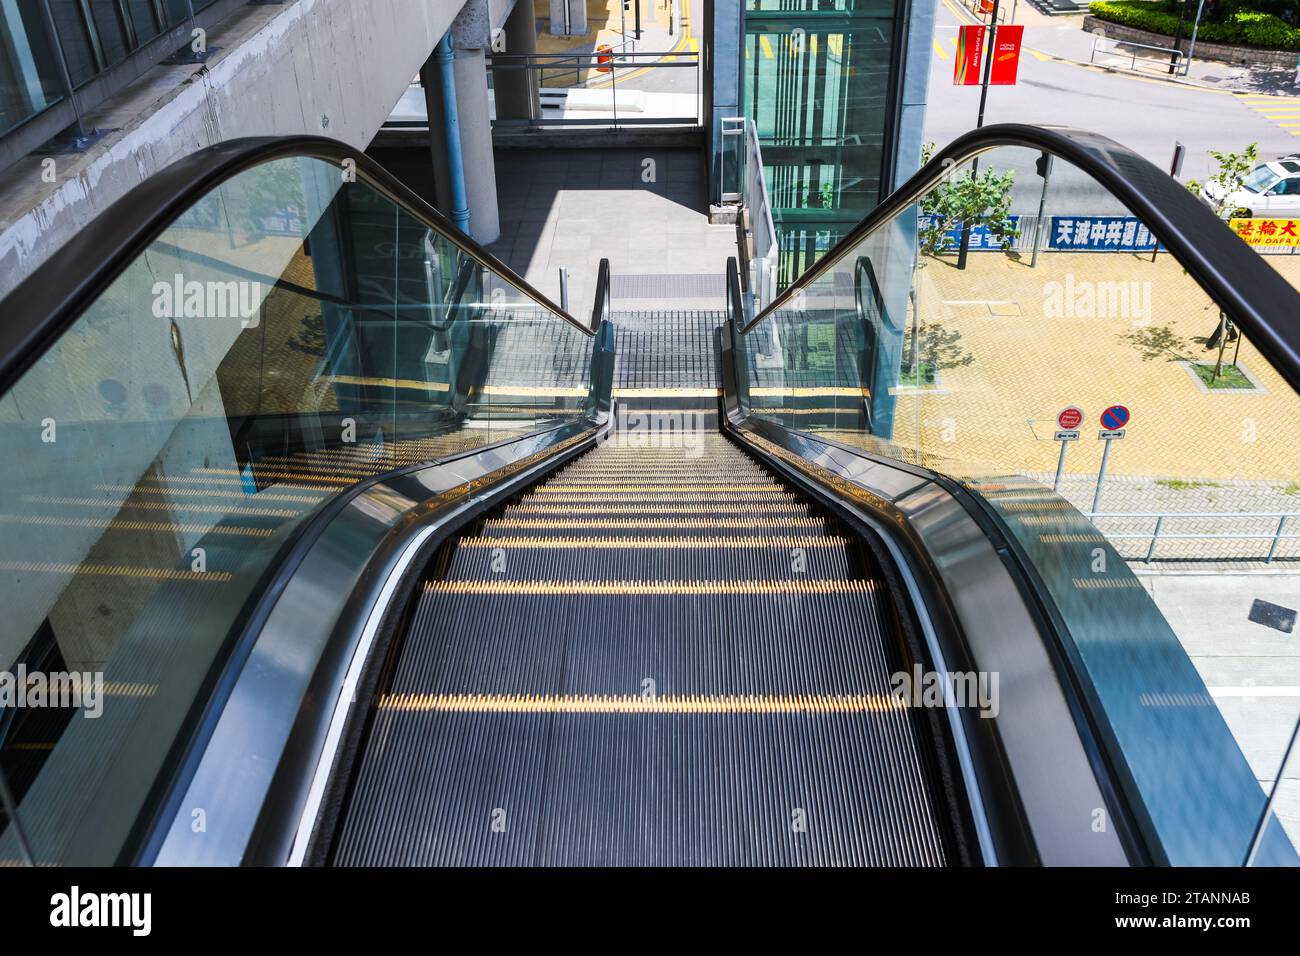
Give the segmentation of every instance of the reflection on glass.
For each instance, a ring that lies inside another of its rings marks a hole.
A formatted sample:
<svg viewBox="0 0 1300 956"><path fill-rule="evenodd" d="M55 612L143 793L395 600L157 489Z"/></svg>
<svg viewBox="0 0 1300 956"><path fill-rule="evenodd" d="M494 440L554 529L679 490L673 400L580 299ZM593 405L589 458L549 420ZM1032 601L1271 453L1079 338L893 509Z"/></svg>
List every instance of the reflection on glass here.
<svg viewBox="0 0 1300 956"><path fill-rule="evenodd" d="M781 250L780 283L785 286L825 252L879 200L890 85L888 81L894 31L892 5L846 0L832 5L767 3L750 2L745 20L745 103L757 130Z"/></svg>
<svg viewBox="0 0 1300 956"><path fill-rule="evenodd" d="M954 171L924 198L835 258L833 266L740 340L741 374L754 415L839 443L929 468L965 483L997 514L1066 623L1073 656L1093 685L1110 735L1173 863L1242 863L1298 712L1296 660L1285 630L1300 602L1300 575L1250 576L1258 568L1294 570L1300 560L1300 398L1169 253L1156 251L1150 230L1088 176L1056 158L1045 188L1038 152L1004 147ZM966 200L972 172L1005 198L974 210ZM1294 788L1274 809L1294 841L1300 841ZM1082 422L1071 430L1056 419L1068 406L1082 410ZM1129 420L1118 425L1103 413L1122 405ZM1260 862L1279 860L1275 842L1266 844Z"/></svg>
<svg viewBox="0 0 1300 956"><path fill-rule="evenodd" d="M39 8L35 0L20 0L14 3L0 3L0 135L52 105L60 96L52 58L40 20Z"/></svg>
<svg viewBox="0 0 1300 956"><path fill-rule="evenodd" d="M0 400L0 427L11 451L0 467L0 589L8 623L0 637L0 669L101 675L102 715L91 720L76 710L44 710L0 723L0 764L12 785L36 860L41 863L109 863L119 853L178 730L289 535L340 490L388 470L455 455L586 415L592 338L536 303L354 174L321 160L294 158L264 163L221 185L169 226ZM0 862L16 862L21 853L11 826L0 833Z"/></svg>

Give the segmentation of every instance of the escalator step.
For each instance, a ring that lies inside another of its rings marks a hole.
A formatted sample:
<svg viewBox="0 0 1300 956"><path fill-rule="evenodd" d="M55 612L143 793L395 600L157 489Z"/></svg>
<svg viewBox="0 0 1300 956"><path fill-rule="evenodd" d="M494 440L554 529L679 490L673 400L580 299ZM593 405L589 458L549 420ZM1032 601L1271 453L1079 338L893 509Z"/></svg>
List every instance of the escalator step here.
<svg viewBox="0 0 1300 956"><path fill-rule="evenodd" d="M924 790L909 715L888 692L889 663L875 586L859 582L825 582L816 591L767 582L766 593L709 595L668 591L632 603L620 594L561 583L547 594L457 593L452 581L427 588L389 693L382 698L335 858L339 864L546 865L938 865L945 856Z"/></svg>
<svg viewBox="0 0 1300 956"><path fill-rule="evenodd" d="M646 537L629 535L620 537L600 536L482 537L462 540L449 570L450 578L518 581L539 580L604 580L608 581L729 579L739 574L759 580L848 578L852 573L847 539L830 536L668 536ZM726 560L718 560L721 550L727 551Z"/></svg>
<svg viewBox="0 0 1300 956"><path fill-rule="evenodd" d="M735 517L668 516L607 518L603 517L547 518L518 517L491 519L483 522L483 536L515 536L530 533L548 535L566 532L572 534L583 532L605 535L621 534L631 536L669 535L678 536L683 534L728 537L738 534L752 535L773 534L818 535L825 532L825 521L818 517L790 516L761 517L756 515Z"/></svg>
<svg viewBox="0 0 1300 956"><path fill-rule="evenodd" d="M601 446L482 523L458 543L441 579L426 583L386 685L374 704L370 734L355 766L351 793L331 850L338 865L941 865L948 861L915 714L891 692L891 678L904 664L887 593L863 572L852 542L748 457L717 434L697 435L705 454Z"/></svg>

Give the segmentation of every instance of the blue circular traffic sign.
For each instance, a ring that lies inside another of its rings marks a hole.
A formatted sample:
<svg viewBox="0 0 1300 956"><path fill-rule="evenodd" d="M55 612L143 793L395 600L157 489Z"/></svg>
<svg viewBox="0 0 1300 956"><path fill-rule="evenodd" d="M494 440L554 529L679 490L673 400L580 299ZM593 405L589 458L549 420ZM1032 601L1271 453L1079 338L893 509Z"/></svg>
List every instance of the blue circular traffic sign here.
<svg viewBox="0 0 1300 956"><path fill-rule="evenodd" d="M1110 431L1114 431L1125 427L1130 418L1130 411L1124 405L1112 405L1104 410L1101 415L1100 421L1103 428Z"/></svg>

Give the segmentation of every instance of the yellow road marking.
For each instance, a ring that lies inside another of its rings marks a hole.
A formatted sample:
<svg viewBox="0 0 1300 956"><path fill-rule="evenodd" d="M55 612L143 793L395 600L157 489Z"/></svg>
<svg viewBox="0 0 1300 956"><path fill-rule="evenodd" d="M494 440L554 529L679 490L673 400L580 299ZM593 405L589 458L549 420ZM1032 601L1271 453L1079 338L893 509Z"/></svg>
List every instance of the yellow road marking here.
<svg viewBox="0 0 1300 956"><path fill-rule="evenodd" d="M932 45L935 53L941 59L945 60L949 59L948 55L944 50L937 40L934 40Z"/></svg>

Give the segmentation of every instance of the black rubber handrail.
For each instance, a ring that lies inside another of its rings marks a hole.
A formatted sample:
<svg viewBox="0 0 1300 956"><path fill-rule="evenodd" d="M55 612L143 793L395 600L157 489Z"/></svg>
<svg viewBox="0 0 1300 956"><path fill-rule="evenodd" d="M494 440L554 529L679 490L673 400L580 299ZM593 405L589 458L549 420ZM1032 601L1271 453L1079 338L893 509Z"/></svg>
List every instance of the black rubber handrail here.
<svg viewBox="0 0 1300 956"><path fill-rule="evenodd" d="M609 259L603 257L599 262L597 281L591 321L591 329L593 333L600 329L602 322L607 319L612 309L612 298Z"/></svg>
<svg viewBox="0 0 1300 956"><path fill-rule="evenodd" d="M412 190L360 150L333 139L312 136L239 138L199 150L163 169L124 195L58 250L0 302L0 391L2 395L168 226L214 188L244 171L278 159L306 156L341 165L350 160L362 178L427 227L441 235L478 264L497 273L531 301L591 336L596 330L573 317L436 211Z"/></svg>
<svg viewBox="0 0 1300 956"><path fill-rule="evenodd" d="M726 286L727 308L731 318L737 329L745 326L745 314L742 287L740 280L738 263L736 257L728 257L726 271Z"/></svg>
<svg viewBox="0 0 1300 956"><path fill-rule="evenodd" d="M794 296L837 267L865 238L915 204L954 167L998 146L1025 147L1055 155L1091 176L1129 209L1229 317L1246 331L1250 340L1296 390L1300 388L1300 294L1208 208L1173 177L1133 151L1104 136L1062 127L1040 127L1018 124L996 124L973 130L955 139L885 200L749 322L737 328L743 334L786 306Z"/></svg>

